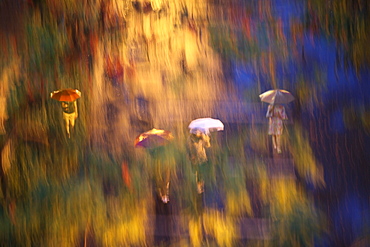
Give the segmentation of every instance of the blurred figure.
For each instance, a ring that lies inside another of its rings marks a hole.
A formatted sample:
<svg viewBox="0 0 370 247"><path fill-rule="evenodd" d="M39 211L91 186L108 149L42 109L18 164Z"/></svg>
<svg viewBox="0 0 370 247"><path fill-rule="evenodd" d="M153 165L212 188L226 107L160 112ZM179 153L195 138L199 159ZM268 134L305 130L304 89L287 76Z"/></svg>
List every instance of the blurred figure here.
<svg viewBox="0 0 370 247"><path fill-rule="evenodd" d="M63 111L63 118L68 136L70 139L70 133L72 129L73 129L75 124L75 120L78 116L77 105L76 100L81 97L81 93L79 90L75 89L67 88L68 89L63 89L52 92L50 95L51 98L60 102L61 102L61 106Z"/></svg>
<svg viewBox="0 0 370 247"><path fill-rule="evenodd" d="M152 173L154 177L155 185L157 194L161 200L165 204L169 202L170 178L175 169L176 164L174 154L177 153L174 146L171 144L171 140L174 138L171 132L166 130L158 129L154 128L141 134L136 137L134 146L137 148L145 148L150 156L151 160Z"/></svg>
<svg viewBox="0 0 370 247"><path fill-rule="evenodd" d="M192 129L188 138L187 142L187 146L188 156L191 162L193 171L194 171L196 177L197 187L197 192L200 194L204 192L204 183L205 167L208 160L206 152L206 148L210 148L210 137L202 132L198 129Z"/></svg>
<svg viewBox="0 0 370 247"><path fill-rule="evenodd" d="M170 201L170 187L171 173L173 173L175 165L175 160L173 155L175 151L171 145L161 146L153 149L149 149L149 152L152 159L152 165L155 184L157 194L161 201L166 204Z"/></svg>
<svg viewBox="0 0 370 247"><path fill-rule="evenodd" d="M287 120L287 117L284 106L276 104L270 104L268 107L267 114L266 112L266 117L269 118L269 125L268 134L272 136L272 141L274 149L276 149L278 153L281 153L281 142L280 138L283 131L283 120Z"/></svg>
<svg viewBox="0 0 370 247"><path fill-rule="evenodd" d="M73 129L75 125L75 120L78 116L77 105L76 101L69 102L67 101L63 101L62 100L61 105L63 112L63 119L65 123L65 126L68 137L70 138L70 134Z"/></svg>

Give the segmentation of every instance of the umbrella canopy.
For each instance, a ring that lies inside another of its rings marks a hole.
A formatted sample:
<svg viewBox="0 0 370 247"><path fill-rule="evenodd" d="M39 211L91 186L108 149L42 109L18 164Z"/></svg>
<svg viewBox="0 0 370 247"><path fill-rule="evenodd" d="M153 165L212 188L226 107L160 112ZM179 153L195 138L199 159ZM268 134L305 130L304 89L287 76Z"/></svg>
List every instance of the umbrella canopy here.
<svg viewBox="0 0 370 247"><path fill-rule="evenodd" d="M167 144L173 139L173 136L170 131L158 129L153 128L153 129L143 133L136 137L134 145L136 147L149 148L153 148L166 145Z"/></svg>
<svg viewBox="0 0 370 247"><path fill-rule="evenodd" d="M271 104L286 104L294 100L294 99L293 95L289 92L285 90L280 89L276 89L274 90L270 90L263 93L259 95L260 98L262 102L265 102Z"/></svg>
<svg viewBox="0 0 370 247"><path fill-rule="evenodd" d="M192 121L189 125L190 132L192 133L197 130L199 130L206 134L207 134L211 131L219 131L224 130L224 125L219 119L207 118L200 118Z"/></svg>
<svg viewBox="0 0 370 247"><path fill-rule="evenodd" d="M79 90L75 89L60 89L62 90L58 90L51 93L51 98L60 101L65 101L72 102L81 97L81 93Z"/></svg>

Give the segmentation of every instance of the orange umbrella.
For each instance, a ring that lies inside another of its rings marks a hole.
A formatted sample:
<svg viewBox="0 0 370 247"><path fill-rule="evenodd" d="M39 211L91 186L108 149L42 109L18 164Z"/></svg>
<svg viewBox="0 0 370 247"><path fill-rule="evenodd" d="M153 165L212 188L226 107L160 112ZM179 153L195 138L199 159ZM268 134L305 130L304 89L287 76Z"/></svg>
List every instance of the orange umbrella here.
<svg viewBox="0 0 370 247"><path fill-rule="evenodd" d="M134 146L136 147L149 148L153 148L166 145L167 144L173 139L173 136L170 131L158 129L153 128L153 129L143 133L138 136L135 140Z"/></svg>
<svg viewBox="0 0 370 247"><path fill-rule="evenodd" d="M79 90L75 89L60 89L62 90L58 90L51 93L51 98L60 101L65 101L72 102L81 97L81 93Z"/></svg>

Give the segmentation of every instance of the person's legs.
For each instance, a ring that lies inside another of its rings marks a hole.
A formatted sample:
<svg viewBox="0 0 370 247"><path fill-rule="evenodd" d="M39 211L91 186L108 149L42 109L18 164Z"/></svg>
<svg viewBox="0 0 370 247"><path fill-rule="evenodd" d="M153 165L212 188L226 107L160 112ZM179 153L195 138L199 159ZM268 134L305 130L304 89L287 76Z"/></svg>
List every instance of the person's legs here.
<svg viewBox="0 0 370 247"><path fill-rule="evenodd" d="M170 182L168 182L164 185L166 186L162 189L161 190L161 198L163 203L168 203L170 201L169 196L169 190Z"/></svg>
<svg viewBox="0 0 370 247"><path fill-rule="evenodd" d="M75 125L75 120L74 116L71 116L69 121L70 123L71 129L73 129Z"/></svg>
<svg viewBox="0 0 370 247"><path fill-rule="evenodd" d="M75 119L74 114L68 114L63 112L63 117L65 124L66 131L69 138L70 138L71 130L74 127L75 123Z"/></svg>
<svg viewBox="0 0 370 247"><path fill-rule="evenodd" d="M204 180L205 175L206 163L203 163L198 165L198 170L196 175L197 175L196 179L197 185L197 190L198 194L200 194L204 192Z"/></svg>
<svg viewBox="0 0 370 247"><path fill-rule="evenodd" d="M204 191L204 181L203 180L199 180L198 182L197 180L197 190L198 194L202 194Z"/></svg>
<svg viewBox="0 0 370 247"><path fill-rule="evenodd" d="M192 164L192 169L195 177L195 181L197 186L197 193L199 194L203 193L204 189L204 180L203 175L201 169L202 171L201 165L203 164Z"/></svg>
<svg viewBox="0 0 370 247"><path fill-rule="evenodd" d="M165 173L165 177L166 191L167 196L169 196L170 180L170 169L167 168Z"/></svg>
<svg viewBox="0 0 370 247"><path fill-rule="evenodd" d="M160 178L155 178L156 182L155 180L156 191L158 196L162 201L164 203L168 203L169 201L169 196L167 192L167 185L169 191L169 183L166 184L165 181Z"/></svg>
<svg viewBox="0 0 370 247"><path fill-rule="evenodd" d="M72 113L69 119L70 128L70 132L74 132L75 120L75 115L73 114Z"/></svg>
<svg viewBox="0 0 370 247"><path fill-rule="evenodd" d="M168 203L169 202L169 198L170 180L170 171L169 169L165 169L164 175L161 182L161 198L164 203Z"/></svg>
<svg viewBox="0 0 370 247"><path fill-rule="evenodd" d="M277 152L280 153L281 153L281 142L280 135L276 135L276 142Z"/></svg>
<svg viewBox="0 0 370 247"><path fill-rule="evenodd" d="M69 125L70 127L69 119L67 118L64 119L66 131L69 138L70 138L70 130Z"/></svg>
<svg viewBox="0 0 370 247"><path fill-rule="evenodd" d="M277 144L276 135L272 135L272 141L274 149L278 148L277 147Z"/></svg>

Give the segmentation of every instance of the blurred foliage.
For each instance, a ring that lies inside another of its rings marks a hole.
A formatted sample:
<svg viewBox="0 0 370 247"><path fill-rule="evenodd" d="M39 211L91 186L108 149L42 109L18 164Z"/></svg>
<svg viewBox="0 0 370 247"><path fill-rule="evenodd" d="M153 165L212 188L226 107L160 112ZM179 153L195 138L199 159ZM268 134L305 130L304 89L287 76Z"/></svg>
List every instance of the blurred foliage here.
<svg viewBox="0 0 370 247"><path fill-rule="evenodd" d="M366 47L370 37L368 30L369 14L370 8L368 3L363 0L356 1L346 0L335 0L327 3L319 0L309 0L302 2L300 6L296 5L297 8L303 8L304 14L303 18L294 18L290 20L290 28L289 32L283 31L282 21L274 16L271 9L271 1L267 0L256 3L252 2L244 2L237 0L222 3L223 10L218 9L220 3L214 3L215 12L221 17L221 25L210 25L211 45L225 58L239 60L251 61L256 59L260 61L260 64L263 68L263 53L274 51L274 55L280 63L297 56L301 49L300 44L301 43L305 32L309 36L312 42L314 42L314 36L322 34L329 39L335 40L338 45L337 50L337 66L348 68L353 67L358 71L361 69L366 69L370 63L368 50ZM287 49L288 40L292 40L293 42L289 49L291 53L289 54ZM270 70L269 73L272 80L275 80L273 70ZM273 66L277 67L277 62L272 62L269 66L273 69ZM284 35L290 35L288 38ZM229 35L221 35L226 33Z"/></svg>
<svg viewBox="0 0 370 247"><path fill-rule="evenodd" d="M297 124L294 125L293 133L291 132L289 136L289 147L292 153L295 164L296 169L300 176L310 183L317 187L325 186L324 175L324 171L322 165L318 163L313 152L310 144L301 127Z"/></svg>
<svg viewBox="0 0 370 247"><path fill-rule="evenodd" d="M257 159L253 161L253 163L248 165L248 167L245 172L246 172L246 180L249 181L255 182L257 185L257 192L263 203L264 203L268 204L269 198L269 194L270 178L268 174L267 167L265 163Z"/></svg>
<svg viewBox="0 0 370 247"><path fill-rule="evenodd" d="M358 71L361 69L365 69L370 65L369 54L367 47L370 37L368 24L370 7L367 1L361 0L356 1L346 0L337 0L326 2L315 0L307 0L307 14L306 21L308 30L313 34L323 32L327 37L335 40L339 45L338 49L341 51L342 57L338 57L338 62L344 67L353 66Z"/></svg>
<svg viewBox="0 0 370 247"><path fill-rule="evenodd" d="M188 225L190 240L191 245L194 246L202 246L203 236L202 229L201 218L195 219L197 218L194 218L189 220Z"/></svg>
<svg viewBox="0 0 370 247"><path fill-rule="evenodd" d="M252 149L258 153L263 154L267 154L269 150L268 151L269 144L268 135L266 135L266 126L264 126L261 128L255 126L253 127L252 127L247 135L247 142L249 142Z"/></svg>
<svg viewBox="0 0 370 247"><path fill-rule="evenodd" d="M244 167L242 161L234 160L230 160L224 168L224 179L225 181L224 190L225 199L224 197L225 209L226 215L232 217L243 217L246 215L253 215L251 204L248 192L246 188L246 178L245 174L246 172Z"/></svg>
<svg viewBox="0 0 370 247"><path fill-rule="evenodd" d="M272 234L273 239L273 245L284 246L310 246L314 245L314 239L319 237L324 233L327 228L324 214L314 207L313 203L305 193L302 188L299 187L294 180L276 180L271 183L271 187L273 188L271 196L271 214L273 222Z"/></svg>
<svg viewBox="0 0 370 247"><path fill-rule="evenodd" d="M60 60L68 50L66 30L58 27L56 22L41 23L41 19L40 14L34 14L26 24L26 35L27 47L32 47L32 49L25 49L28 53L25 62L29 63L26 67L30 74L42 73L47 78L53 78L56 69L60 64Z"/></svg>
<svg viewBox="0 0 370 247"><path fill-rule="evenodd" d="M259 1L258 3L248 2L243 2L238 0L234 0L220 5L215 3L213 6L215 14L219 16L216 23L210 23L209 27L210 37L210 43L215 50L220 54L223 59L234 63L245 62L251 63L257 75L269 82L273 88L279 87L280 79L277 75L280 67L286 68L291 57L288 52L288 45L283 28L284 28L282 20L276 17L271 14L271 5L270 1Z"/></svg>
<svg viewBox="0 0 370 247"><path fill-rule="evenodd" d="M247 181L256 184L256 191L264 205L271 205L272 218L277 219L274 230L280 245L310 245L310 239L323 229L317 221L321 216L315 210L305 194L291 181L271 181L263 157L269 155L269 142L264 127L238 128L238 133L223 140L215 134L211 137L206 188L222 187L221 210L204 208L197 193L194 172L188 159L184 143L188 134L187 123L195 116L212 115L216 100L230 97L223 90L220 62L207 43L226 60L231 59L252 62L258 78L268 82L272 88L280 84L279 69L286 69L289 59L288 46L281 20L271 15L271 1L213 1L212 11L195 1L155 1L164 5L161 11L153 10L149 14L133 8L131 1L107 0L31 0L27 2L22 40L15 44L10 40L3 41L7 56L1 57L1 69L14 57L14 76L8 77L9 91L0 86L2 95L6 95L9 118L6 123L7 133L1 137L12 152L7 158L9 162L1 178L0 239L5 246L80 246L89 244L99 246L151 246L153 203L153 179L161 178L165 169L170 171L171 187L170 197L175 193L177 209L185 219L182 225L189 233L191 246L202 246L205 230L218 246L232 246L238 235L237 222L239 217L253 216L252 199L246 187ZM297 124L289 137L291 151L299 174L315 185L324 185L322 168L317 162L303 130ZM368 38L365 32L365 9L360 9L361 1L357 1L360 5L353 14L334 2L336 22L343 13L348 19L357 12L356 25L337 30L338 41L344 44L351 43L352 47L347 49L359 65L367 61L366 54L360 54L359 50ZM74 139L67 139L63 126L60 103L49 98L49 92L66 87L79 88L83 96L78 100L79 110ZM134 137L152 127L170 128L176 136L172 146L151 152L132 148ZM324 87L323 76L316 67L314 73L302 74L296 85L296 96L306 108L308 102L320 103L317 96ZM116 78L105 71L104 58L110 55L118 58L123 73ZM307 8L319 12L319 20L330 19L323 3L316 1ZM302 35L304 24L299 20L290 26L293 34ZM160 31L173 28L165 41ZM260 87L259 83L248 95L256 94ZM185 51L184 44L191 46L193 54ZM311 27L325 22L308 22ZM326 30L342 27L330 24ZM173 99L183 99L186 103L180 104ZM297 55L297 47L292 47L292 54ZM365 112L362 121L367 122L368 116ZM148 105L138 103L142 97ZM183 32L191 38L185 40ZM344 38L353 34L352 40Z"/></svg>
<svg viewBox="0 0 370 247"><path fill-rule="evenodd" d="M229 191L226 193L225 204L227 214L231 216L236 216L253 215L250 201L248 193L246 189L247 188L241 187L239 191L237 192L233 191Z"/></svg>
<svg viewBox="0 0 370 247"><path fill-rule="evenodd" d="M206 233L214 237L217 244L217 246L234 246L236 239L237 234L235 217L229 217L222 213L216 210L208 210L204 215L204 226Z"/></svg>
<svg viewBox="0 0 370 247"><path fill-rule="evenodd" d="M144 246L147 241L146 239L147 227L147 223L146 200L134 204L128 205L126 202L122 205L118 205L117 211L111 213L114 213L114 217L117 217L114 222L106 224L102 231L102 240L103 246Z"/></svg>

